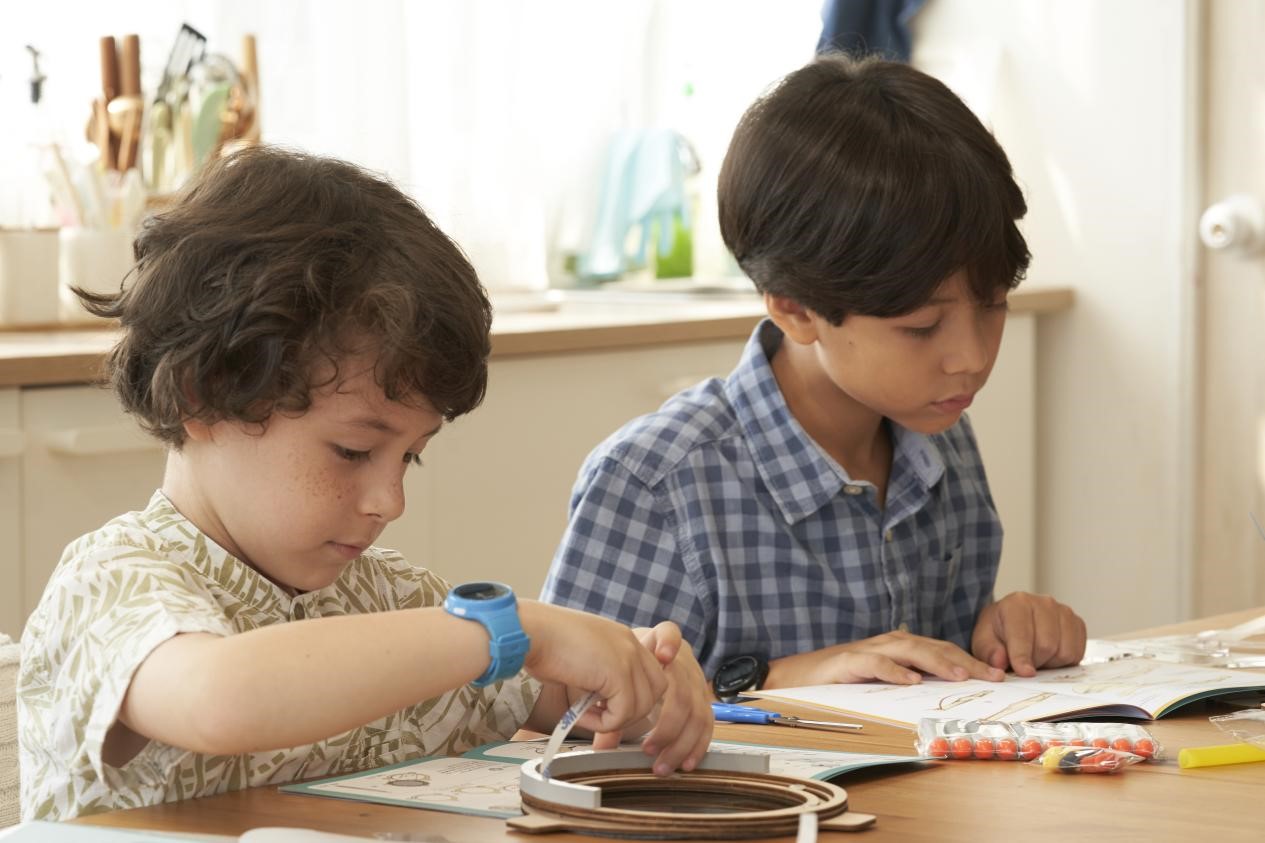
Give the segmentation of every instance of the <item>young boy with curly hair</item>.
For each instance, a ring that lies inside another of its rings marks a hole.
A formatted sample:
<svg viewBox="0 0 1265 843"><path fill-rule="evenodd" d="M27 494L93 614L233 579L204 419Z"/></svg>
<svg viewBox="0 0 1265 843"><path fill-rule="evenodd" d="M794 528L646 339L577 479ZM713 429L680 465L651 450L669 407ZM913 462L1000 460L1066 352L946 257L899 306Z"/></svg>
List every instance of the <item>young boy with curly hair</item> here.
<svg viewBox="0 0 1265 843"><path fill-rule="evenodd" d="M595 690L604 702L579 721L608 745L640 728L659 700L663 710L642 745L659 773L693 766L707 747L712 721L701 671L672 623L636 631L599 617L526 600L516 603L504 587L482 583L456 587L373 542L404 510L403 478L446 422L477 407L485 392L491 316L489 302L466 258L413 201L387 182L343 162L259 147L212 164L171 209L148 220L137 240L134 282L118 295L80 295L96 314L119 319L123 333L108 362L112 383L126 410L170 448L163 484L143 511L126 513L68 546L26 628L18 694L23 818L54 819L365 769L430 754L457 753L525 727L548 732L573 700Z"/></svg>
<svg viewBox="0 0 1265 843"><path fill-rule="evenodd" d="M1071 609L1047 596L1017 593L993 600L1003 534L966 411L993 368L1005 323L1007 294L1023 277L1030 255L1016 223L1027 209L1003 150L967 107L940 82L904 64L823 56L789 75L746 111L735 132L719 177L719 215L724 242L764 296L769 318L758 324L734 373L696 385L610 436L586 460L572 495L570 520L544 588L543 599L632 623L675 620L720 691L869 680L911 684L925 672L949 679L1001 679L1005 668L1030 676L1037 667L1075 664L1084 652L1085 624Z"/></svg>

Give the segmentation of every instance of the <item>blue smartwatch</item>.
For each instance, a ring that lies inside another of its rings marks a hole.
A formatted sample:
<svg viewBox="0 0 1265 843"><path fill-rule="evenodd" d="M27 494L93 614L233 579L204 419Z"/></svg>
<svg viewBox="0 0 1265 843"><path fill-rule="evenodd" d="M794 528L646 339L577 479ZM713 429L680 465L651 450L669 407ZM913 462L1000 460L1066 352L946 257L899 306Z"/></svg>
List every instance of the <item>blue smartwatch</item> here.
<svg viewBox="0 0 1265 843"><path fill-rule="evenodd" d="M486 628L490 636L489 649L491 661L486 671L471 683L478 688L518 673L530 648L530 638L523 632L517 609L516 597L508 585L496 582L473 582L456 586L448 594L443 604L446 611L458 617L478 622Z"/></svg>

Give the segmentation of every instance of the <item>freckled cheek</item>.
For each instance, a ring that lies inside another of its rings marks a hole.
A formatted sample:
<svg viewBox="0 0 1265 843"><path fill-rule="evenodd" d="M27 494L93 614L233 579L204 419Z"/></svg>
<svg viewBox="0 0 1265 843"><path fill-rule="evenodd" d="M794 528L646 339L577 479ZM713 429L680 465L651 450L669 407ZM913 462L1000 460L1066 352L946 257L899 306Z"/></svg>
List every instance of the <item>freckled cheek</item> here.
<svg viewBox="0 0 1265 843"><path fill-rule="evenodd" d="M322 468L313 468L302 472L298 490L305 500L310 502L325 501L334 501L343 502L351 497L351 486L338 476L337 472Z"/></svg>

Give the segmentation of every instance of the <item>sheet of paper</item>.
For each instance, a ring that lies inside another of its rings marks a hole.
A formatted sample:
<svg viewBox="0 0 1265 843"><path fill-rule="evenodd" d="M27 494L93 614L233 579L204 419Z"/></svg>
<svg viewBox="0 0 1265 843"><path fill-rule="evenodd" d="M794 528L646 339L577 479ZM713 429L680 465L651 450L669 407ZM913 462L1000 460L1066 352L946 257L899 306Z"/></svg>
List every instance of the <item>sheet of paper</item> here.
<svg viewBox="0 0 1265 843"><path fill-rule="evenodd" d="M738 752L752 754L768 755L770 759L770 773L778 775L828 780L859 769L892 764L906 764L930 759L919 756L900 756L894 755L804 750L725 741L713 741L709 750L716 752Z"/></svg>
<svg viewBox="0 0 1265 843"><path fill-rule="evenodd" d="M757 692L753 695L771 701L784 700L803 703L830 710L913 727L922 717L948 717L1013 722L1093 714L1138 717L1149 717L1165 713L1177 704L1235 690L1257 688L1265 685L1265 675L1161 662L1150 659L1125 659L1116 661L1039 671L1037 676L1028 679L1010 676L1001 684L972 679L955 683L927 677L921 684L905 686L876 683L813 686Z"/></svg>
<svg viewBox="0 0 1265 843"><path fill-rule="evenodd" d="M490 817L506 818L521 815L518 785L520 763L497 761L463 757L432 757L366 772L301 784L288 785L281 788L283 792L302 793Z"/></svg>
<svg viewBox="0 0 1265 843"><path fill-rule="evenodd" d="M353 836L296 827L262 827L245 831L237 840L241 843L364 843L364 836Z"/></svg>

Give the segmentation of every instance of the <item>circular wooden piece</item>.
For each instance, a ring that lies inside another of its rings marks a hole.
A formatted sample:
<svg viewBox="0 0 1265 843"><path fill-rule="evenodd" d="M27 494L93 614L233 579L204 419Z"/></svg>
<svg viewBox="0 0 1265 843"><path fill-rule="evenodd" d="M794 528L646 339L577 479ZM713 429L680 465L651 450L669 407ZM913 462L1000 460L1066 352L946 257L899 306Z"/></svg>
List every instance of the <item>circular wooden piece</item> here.
<svg viewBox="0 0 1265 843"><path fill-rule="evenodd" d="M601 788L601 806L596 808L576 807L522 793L522 804L528 816L508 821L515 830L541 832L566 830L605 836L645 839L714 839L794 836L802 813L817 813L821 828L861 827L873 823L873 817L857 816L855 821L830 822L848 812L846 792L842 787L822 781L746 772L699 770L660 777L642 769L616 769L562 774L555 778L565 782Z"/></svg>

